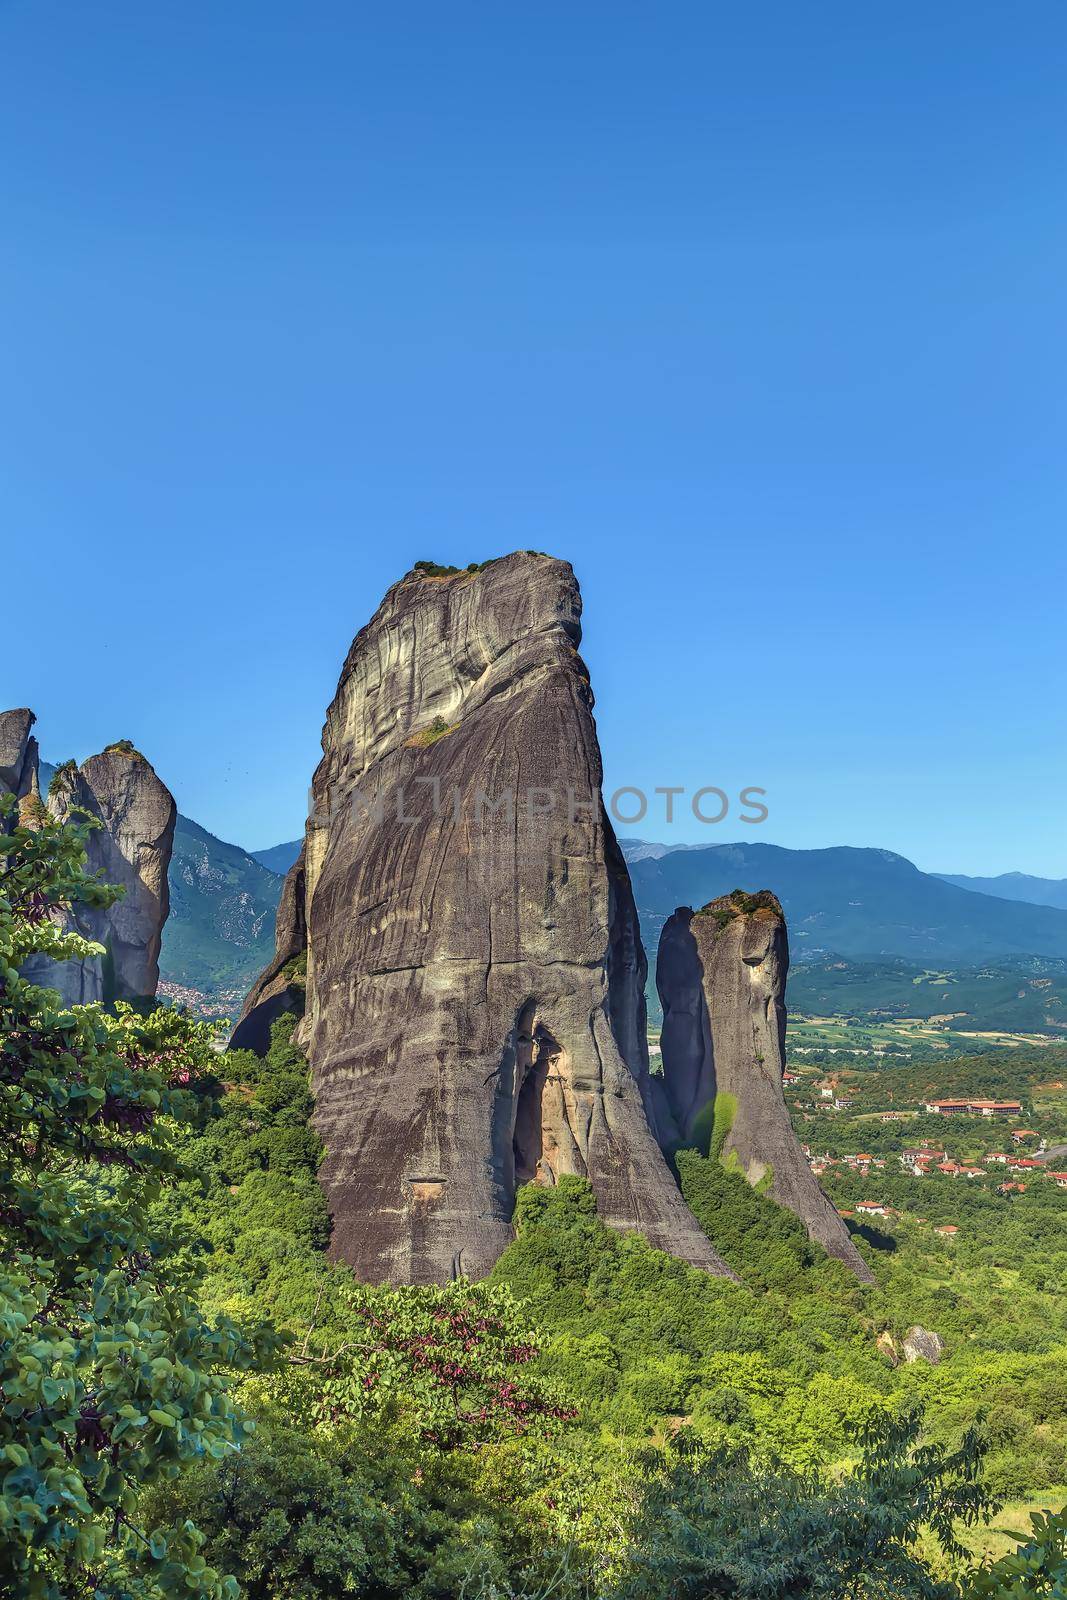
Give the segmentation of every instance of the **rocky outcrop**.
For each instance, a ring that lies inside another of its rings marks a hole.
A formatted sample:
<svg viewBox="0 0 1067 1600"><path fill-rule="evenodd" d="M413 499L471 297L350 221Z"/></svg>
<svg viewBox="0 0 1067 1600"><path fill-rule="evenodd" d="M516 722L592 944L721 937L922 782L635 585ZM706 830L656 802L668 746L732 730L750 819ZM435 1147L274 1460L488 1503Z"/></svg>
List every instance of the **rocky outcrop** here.
<svg viewBox="0 0 1067 1600"><path fill-rule="evenodd" d="M900 1354L895 1339L890 1331L885 1330L879 1334L876 1343L876 1347L878 1351L894 1369L900 1365Z"/></svg>
<svg viewBox="0 0 1067 1600"><path fill-rule="evenodd" d="M524 552L467 572L413 571L392 588L351 647L326 721L304 854L308 1005L299 1035L309 1049L318 1127L328 1150L321 1172L333 1219L333 1252L370 1281L426 1282L486 1273L509 1242L516 1186L578 1173L590 1179L603 1219L712 1272L727 1272L682 1200L653 1135L643 992L645 964L628 874L600 798L601 768L587 671L578 653L581 601L572 569L561 561ZM284 935L274 976L263 976L249 1019L294 954Z"/></svg>
<svg viewBox="0 0 1067 1600"><path fill-rule="evenodd" d="M104 909L79 904L63 915L65 926L106 947L104 957L59 963L35 956L23 970L29 980L57 989L66 1004L155 997L158 981L161 938L170 903L167 876L176 817L175 801L146 759L124 740L76 767L72 761L57 770L48 795L47 811L59 821L80 809L99 820L87 843L87 871L124 890L123 897ZM36 741L26 738L20 781L29 803L40 809L37 781ZM18 712L0 716L0 733L11 717L33 721L32 713ZM6 786L16 764L11 761L0 768ZM17 748L15 737L3 747L5 757ZM23 800L24 819L32 821Z"/></svg>
<svg viewBox="0 0 1067 1600"><path fill-rule="evenodd" d="M37 740L32 736L31 730L36 720L34 713L27 708L0 712L0 792L13 793L20 802L33 794L37 780L38 760Z"/></svg>
<svg viewBox="0 0 1067 1600"><path fill-rule="evenodd" d="M779 901L766 890L752 896L737 890L694 913L688 907L677 910L664 926L657 966L657 984L664 1010L662 1093L673 1125L661 1114L661 1135L678 1142L692 1142L700 1119L707 1123L712 1152L801 1219L810 1236L867 1282L873 1277L839 1215L816 1183L791 1126L781 1087L785 1056L785 989L788 964L786 925Z"/></svg>
<svg viewBox="0 0 1067 1600"><path fill-rule="evenodd" d="M286 876L279 902L275 925L275 955L249 992L229 1043L231 1049L250 1049L262 1055L269 1047L271 1027L278 1018L290 1012L302 1016L304 1012L307 950L304 856L302 852Z"/></svg>
<svg viewBox="0 0 1067 1600"><path fill-rule="evenodd" d="M909 1328L902 1342L902 1348L905 1362L911 1364L921 1360L933 1365L939 1364L943 1351L943 1342L938 1334L916 1325Z"/></svg>

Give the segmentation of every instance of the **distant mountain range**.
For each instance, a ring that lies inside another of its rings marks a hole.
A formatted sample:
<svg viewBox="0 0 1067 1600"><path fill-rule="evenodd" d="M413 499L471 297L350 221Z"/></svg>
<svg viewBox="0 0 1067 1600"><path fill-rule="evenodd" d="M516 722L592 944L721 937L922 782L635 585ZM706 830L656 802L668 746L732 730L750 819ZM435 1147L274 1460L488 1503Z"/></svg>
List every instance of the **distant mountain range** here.
<svg viewBox="0 0 1067 1600"><path fill-rule="evenodd" d="M284 877L297 858L303 846L303 838L271 847L265 850L249 852L253 858L271 871Z"/></svg>
<svg viewBox="0 0 1067 1600"><path fill-rule="evenodd" d="M164 932L160 966L162 981L206 993L236 1018L250 985L273 953L275 916L283 878L239 847L220 840L192 820L178 814L169 878L172 908Z"/></svg>
<svg viewBox="0 0 1067 1600"><path fill-rule="evenodd" d="M992 878L924 874L903 857L884 850L841 847L804 851L753 843L677 846L629 838L620 841L628 862L652 971L662 923L678 905L698 906L735 888L775 890L787 915L794 965L823 965L838 958L861 963L903 962L952 966L1000 961L1013 971L1021 958L1067 958L1067 883L1011 873ZM163 941L161 976L169 991L194 990L206 1008L236 1014L251 983L274 951L274 919L284 875L300 851L300 839L255 852L221 840L179 813L170 872L171 910ZM845 978L826 965L826 973L807 985L817 992L845 987ZM54 768L41 762L41 782L46 788ZM852 976L847 987L857 999Z"/></svg>
<svg viewBox="0 0 1067 1600"><path fill-rule="evenodd" d="M983 894L921 871L904 858L887 850L834 847L818 850L792 850L772 845L745 843L675 849L627 840L623 842L648 948L654 952L662 922L679 905L699 906L731 889L773 888L786 911L792 955L800 961L834 955L865 961L895 957L909 960L957 963L1018 956L1067 957L1067 909Z"/></svg>
<svg viewBox="0 0 1067 1600"><path fill-rule="evenodd" d="M1048 879L1010 871L994 877L975 877L964 875L936 874L944 881L970 891L1000 898L1067 909L1067 879Z"/></svg>

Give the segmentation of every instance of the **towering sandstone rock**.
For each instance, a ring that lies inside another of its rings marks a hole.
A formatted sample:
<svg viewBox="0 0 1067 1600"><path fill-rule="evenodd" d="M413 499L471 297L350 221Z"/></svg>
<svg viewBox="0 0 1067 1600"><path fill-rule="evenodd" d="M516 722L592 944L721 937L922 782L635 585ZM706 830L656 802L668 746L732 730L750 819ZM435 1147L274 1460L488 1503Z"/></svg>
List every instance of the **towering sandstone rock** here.
<svg viewBox="0 0 1067 1600"><path fill-rule="evenodd" d="M698 1118L714 1113L713 1151L729 1165L738 1165L752 1184L766 1185L773 1200L797 1214L810 1236L867 1282L873 1277L839 1216L817 1184L791 1127L782 1089L786 1011L784 1001L788 961L786 926L780 903L768 890L751 895L738 891L712 902L696 914L684 907L676 911L662 930L656 977L664 1013L662 1048L667 1115L660 1115L661 1130L673 1116L675 1139L691 1141Z"/></svg>
<svg viewBox="0 0 1067 1600"><path fill-rule="evenodd" d="M79 905L66 915L67 926L106 947L105 958L57 963L35 956L23 969L30 980L58 989L66 1004L153 997L157 989L162 931L169 910L168 872L176 818L175 800L145 758L126 741L121 741L77 767L71 762L57 770L47 801L48 812L60 820L78 808L97 818L101 826L90 834L87 870L124 889L125 895L106 910ZM23 711L0 714L0 785L31 800L37 795L37 742L27 736L33 713ZM21 763L10 759L21 737L23 748Z"/></svg>
<svg viewBox="0 0 1067 1600"><path fill-rule="evenodd" d="M33 793L38 769L38 744L30 731L36 720L34 713L26 707L0 713L0 792L6 791L14 794L21 802Z"/></svg>
<svg viewBox="0 0 1067 1600"><path fill-rule="evenodd" d="M587 671L578 653L581 601L572 569L563 562L526 552L457 574L410 573L392 588L351 647L325 726L305 841L303 913L307 930L307 1007L300 1035L309 1048L318 1127L328 1151L321 1173L334 1219L333 1250L367 1279L418 1283L486 1273L508 1243L516 1186L569 1173L588 1176L604 1219L713 1272L727 1272L683 1203L652 1131L643 988L646 968L627 871L600 799L601 768ZM295 905L281 930L280 949L243 1021L248 1029L297 955L300 908Z"/></svg>
<svg viewBox="0 0 1067 1600"><path fill-rule="evenodd" d="M72 999L131 999L155 996L159 978L159 957L163 929L169 910L168 873L176 819L175 801L146 758L124 741L85 761L80 768L60 770L48 799L49 810L60 819L77 806L98 818L103 826L91 833L88 844L88 871L100 872L105 882L125 888L125 895L104 911L76 907L76 918L80 932L104 945L109 953L101 962L64 964L70 972L64 992ZM80 987L82 995L70 991Z"/></svg>

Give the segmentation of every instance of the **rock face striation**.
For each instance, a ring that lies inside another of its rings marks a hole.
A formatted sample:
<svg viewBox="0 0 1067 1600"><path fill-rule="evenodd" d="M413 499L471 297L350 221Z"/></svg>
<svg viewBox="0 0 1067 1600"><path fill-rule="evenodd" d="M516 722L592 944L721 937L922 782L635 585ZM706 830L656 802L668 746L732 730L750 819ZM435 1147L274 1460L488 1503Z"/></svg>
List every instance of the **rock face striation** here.
<svg viewBox="0 0 1067 1600"><path fill-rule="evenodd" d="M242 1027L271 1002L307 928L306 1010L299 1035L309 1050L318 1127L328 1150L321 1172L333 1219L333 1251L369 1281L430 1282L485 1274L509 1242L516 1186L577 1173L590 1179L603 1219L710 1271L729 1275L681 1198L657 1143L648 1068L643 989L646 967L626 868L600 798L601 768L588 674L579 654L581 598L566 562L523 552L464 573L413 571L393 587L351 646L325 725L301 872L292 878L293 907L279 923L279 955L252 995Z"/></svg>
<svg viewBox="0 0 1067 1600"><path fill-rule="evenodd" d="M678 1143L692 1142L698 1118L712 1119L711 1151L801 1219L811 1237L866 1282L873 1277L839 1216L817 1184L790 1123L782 1089L786 1011L784 1001L788 961L786 925L779 901L767 890L751 896L737 890L696 912L680 907L664 925L655 976L664 1011L661 1131Z"/></svg>
<svg viewBox="0 0 1067 1600"><path fill-rule="evenodd" d="M105 946L105 957L57 963L42 957L32 958L23 971L30 980L57 989L66 1004L155 997L158 981L161 938L169 907L168 872L176 818L175 801L146 759L125 740L88 759L80 768L70 762L57 770L48 795L47 812L60 821L77 809L87 812L101 823L87 842L87 870L124 889L124 896L104 910L79 904L63 915L66 927ZM36 741L29 736L33 713L22 711L0 714L0 784L39 805Z"/></svg>

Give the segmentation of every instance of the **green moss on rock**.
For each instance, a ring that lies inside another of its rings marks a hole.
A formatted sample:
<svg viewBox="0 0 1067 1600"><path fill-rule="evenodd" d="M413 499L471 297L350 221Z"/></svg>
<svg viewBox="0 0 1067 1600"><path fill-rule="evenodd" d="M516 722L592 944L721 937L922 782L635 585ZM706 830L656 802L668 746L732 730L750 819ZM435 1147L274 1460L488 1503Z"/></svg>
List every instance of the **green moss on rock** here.
<svg viewBox="0 0 1067 1600"><path fill-rule="evenodd" d="M409 748L427 748L458 729L459 723L449 724L440 716L436 716L428 727L410 736L405 742Z"/></svg>

